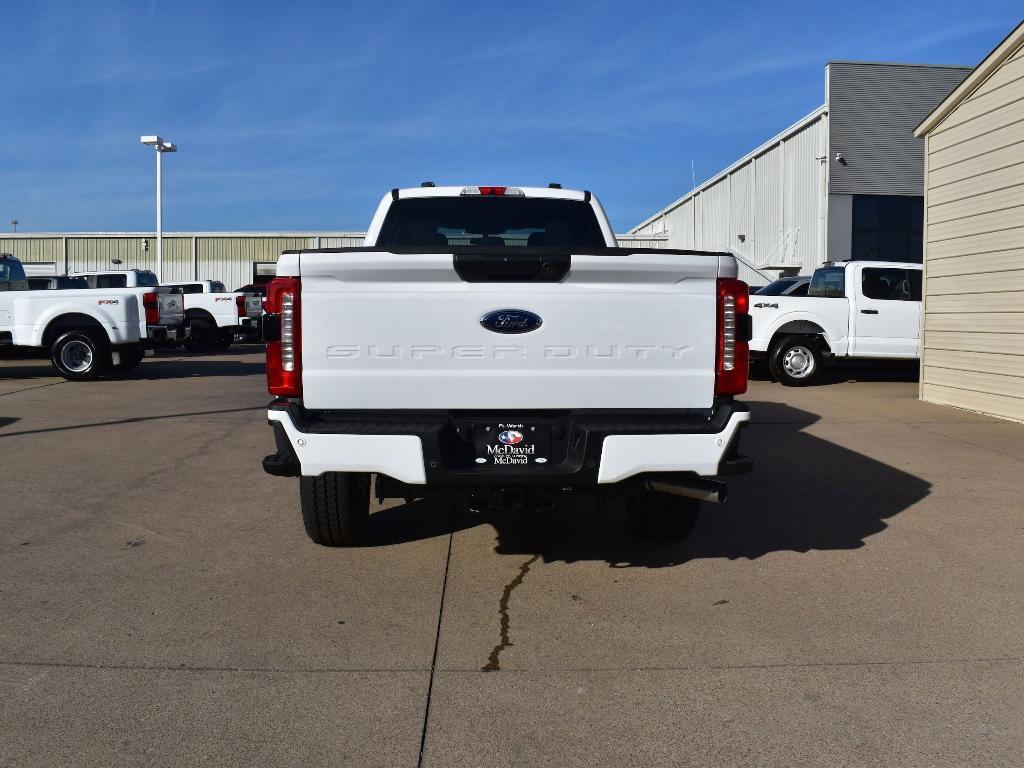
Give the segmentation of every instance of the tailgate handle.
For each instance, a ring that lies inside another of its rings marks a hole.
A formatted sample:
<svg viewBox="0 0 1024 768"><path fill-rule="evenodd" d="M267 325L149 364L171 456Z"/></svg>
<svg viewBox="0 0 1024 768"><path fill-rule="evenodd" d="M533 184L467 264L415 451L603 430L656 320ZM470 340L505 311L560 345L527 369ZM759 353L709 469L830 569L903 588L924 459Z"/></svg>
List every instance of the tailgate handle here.
<svg viewBox="0 0 1024 768"><path fill-rule="evenodd" d="M461 251L454 254L454 269L461 279L466 282L560 282L568 272L571 264L571 254L562 252L550 252L538 253L536 249L517 249L527 252L483 252Z"/></svg>

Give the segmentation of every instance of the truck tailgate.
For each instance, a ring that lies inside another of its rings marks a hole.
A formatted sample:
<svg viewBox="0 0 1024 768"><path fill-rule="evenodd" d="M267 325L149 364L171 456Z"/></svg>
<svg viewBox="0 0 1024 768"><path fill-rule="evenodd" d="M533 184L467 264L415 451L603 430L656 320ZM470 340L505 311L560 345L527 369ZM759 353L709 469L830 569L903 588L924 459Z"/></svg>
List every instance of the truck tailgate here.
<svg viewBox="0 0 1024 768"><path fill-rule="evenodd" d="M572 256L569 274L559 283L464 282L456 272L451 253L396 254L379 252L309 252L300 255L303 400L308 409L678 409L711 407L713 399L716 343L716 282L720 268L719 257L704 254L616 253ZM483 326L482 317L501 309L535 312L543 324L526 333L498 333Z"/></svg>
<svg viewBox="0 0 1024 768"><path fill-rule="evenodd" d="M173 293L160 290L158 293L160 324L166 326L174 326L181 325L184 320L184 296L179 293Z"/></svg>
<svg viewBox="0 0 1024 768"><path fill-rule="evenodd" d="M262 316L263 312L262 300L260 296L256 295L246 295L245 309L247 318L258 318Z"/></svg>

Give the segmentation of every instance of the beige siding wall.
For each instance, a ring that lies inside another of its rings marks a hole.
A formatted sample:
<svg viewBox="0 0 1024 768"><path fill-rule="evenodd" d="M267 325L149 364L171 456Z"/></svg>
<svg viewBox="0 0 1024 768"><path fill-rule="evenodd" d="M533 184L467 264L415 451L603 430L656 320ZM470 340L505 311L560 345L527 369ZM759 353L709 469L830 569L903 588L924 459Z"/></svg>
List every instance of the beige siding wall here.
<svg viewBox="0 0 1024 768"><path fill-rule="evenodd" d="M926 400L1024 421L1024 51L1021 47L927 136L926 171L927 216L924 326L921 395Z"/></svg>

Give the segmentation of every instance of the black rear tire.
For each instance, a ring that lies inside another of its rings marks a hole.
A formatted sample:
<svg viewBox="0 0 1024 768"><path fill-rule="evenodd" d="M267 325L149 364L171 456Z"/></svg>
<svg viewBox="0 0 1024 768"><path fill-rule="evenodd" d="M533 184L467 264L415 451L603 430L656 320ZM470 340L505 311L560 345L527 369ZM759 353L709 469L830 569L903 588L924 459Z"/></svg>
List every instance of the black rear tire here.
<svg viewBox="0 0 1024 768"><path fill-rule="evenodd" d="M218 340L218 330L211 322L204 320L192 320L189 326L189 331L184 340L184 345L187 350L194 353L205 353L213 351Z"/></svg>
<svg viewBox="0 0 1024 768"><path fill-rule="evenodd" d="M652 541L676 541L684 539L691 533L697 522L702 505L699 500L651 491L645 491L628 501L628 517L634 535L643 540Z"/></svg>
<svg viewBox="0 0 1024 768"><path fill-rule="evenodd" d="M52 363L61 376L70 381L83 381L94 380L108 371L110 367L110 346L106 338L101 336L101 332L89 330L71 330L60 335L51 346L50 355Z"/></svg>
<svg viewBox="0 0 1024 768"><path fill-rule="evenodd" d="M363 538L368 524L370 497L370 475L366 473L352 473L330 472L316 477L304 476L300 477L300 500L305 531L312 541L323 546L338 547L357 546Z"/></svg>
<svg viewBox="0 0 1024 768"><path fill-rule="evenodd" d="M122 348L118 350L120 361L111 365L111 371L117 373L124 373L130 371L139 365L145 357L145 351L140 347L137 348L130 347L126 348Z"/></svg>
<svg viewBox="0 0 1024 768"><path fill-rule="evenodd" d="M806 336L786 336L773 344L768 357L769 370L774 378L785 386L805 386L814 382L820 374L824 364L824 355L820 344L815 338Z"/></svg>
<svg viewBox="0 0 1024 768"><path fill-rule="evenodd" d="M234 332L230 330L219 330L215 341L214 348L219 351L223 351L230 348L234 340Z"/></svg>

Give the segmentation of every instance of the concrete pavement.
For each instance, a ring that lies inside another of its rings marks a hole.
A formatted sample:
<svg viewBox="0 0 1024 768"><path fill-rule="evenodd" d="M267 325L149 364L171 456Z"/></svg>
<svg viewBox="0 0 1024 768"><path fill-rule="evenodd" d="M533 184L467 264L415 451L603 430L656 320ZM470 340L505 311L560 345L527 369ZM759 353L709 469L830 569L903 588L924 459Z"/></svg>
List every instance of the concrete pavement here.
<svg viewBox="0 0 1024 768"><path fill-rule="evenodd" d="M706 511L691 538L679 545L640 544L628 536L620 503L575 502L547 520L459 515L436 503L390 504L372 516L369 547L332 551L311 545L302 532L295 481L265 477L257 463L270 448L260 354L243 347L218 356L147 359L130 379L65 384L41 361L0 361L0 465L4 482L0 545L0 765L344 765L348 766L761 765L1018 765L1024 750L1024 427L916 401L916 384L906 376L858 372L803 391L755 381L748 396L756 419L744 447L756 460L755 474L732 480L729 503Z"/></svg>

